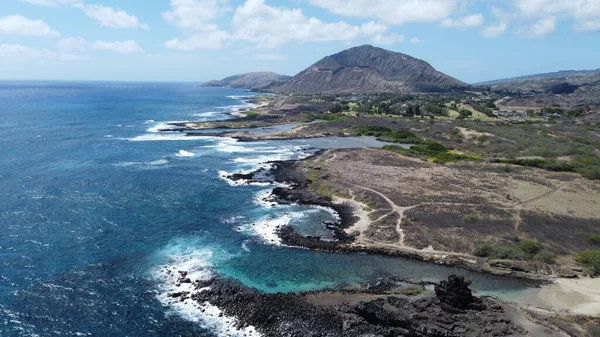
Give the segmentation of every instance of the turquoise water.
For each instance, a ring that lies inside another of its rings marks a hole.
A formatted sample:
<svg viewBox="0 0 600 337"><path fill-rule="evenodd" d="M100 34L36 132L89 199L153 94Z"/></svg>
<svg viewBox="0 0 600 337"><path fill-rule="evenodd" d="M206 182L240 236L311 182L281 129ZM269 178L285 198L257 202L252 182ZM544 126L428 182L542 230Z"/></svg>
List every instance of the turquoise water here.
<svg viewBox="0 0 600 337"><path fill-rule="evenodd" d="M324 254L279 246L273 231L275 226L288 223L307 233L328 234L320 223L333 217L330 210L303 206L274 206L258 202L273 186L235 186L220 177L225 173L255 169L267 161L305 157L308 147L378 146L373 139L344 139L239 143L231 139L207 137L188 137L175 133L160 134L153 132L167 121L216 120L228 118L227 112L244 106L244 91L201 87L197 84L143 83L0 82L0 183L0 336L217 336L222 322L202 315L188 306L169 304L165 297L172 280L163 272L165 268L189 270L197 279L217 273L232 277L266 292L314 290L367 281L383 273L415 280L437 281L453 273L463 274L474 280L473 288L482 293L501 290L509 297L528 290L516 282L444 267L400 259L361 255Z"/></svg>

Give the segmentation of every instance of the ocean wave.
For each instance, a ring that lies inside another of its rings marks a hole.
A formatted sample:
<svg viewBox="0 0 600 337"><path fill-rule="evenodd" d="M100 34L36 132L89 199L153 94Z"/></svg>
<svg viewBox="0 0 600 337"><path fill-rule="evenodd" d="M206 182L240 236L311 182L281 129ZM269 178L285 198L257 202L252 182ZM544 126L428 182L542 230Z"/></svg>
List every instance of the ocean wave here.
<svg viewBox="0 0 600 337"><path fill-rule="evenodd" d="M238 140L231 138L221 138L222 140L217 144L216 148L219 152L234 153L247 153L256 151L251 147L246 147L247 144L239 142Z"/></svg>
<svg viewBox="0 0 600 337"><path fill-rule="evenodd" d="M203 246L201 242L193 240L180 240L173 243L157 254L162 263L153 270L153 278L159 282L157 298L161 303L171 309L170 314L175 314L185 319L199 324L217 335L257 337L261 335L252 326L241 329L237 328L237 319L226 315L217 307L207 302L201 303L188 298L182 301L178 298L168 297L173 293L203 291L203 289L196 289L194 282L209 280L216 275L213 270L213 262L230 257L223 253L218 257L214 252L220 252L220 249L208 248L197 248ZM179 282L183 275L191 281L191 283Z"/></svg>
<svg viewBox="0 0 600 337"><path fill-rule="evenodd" d="M155 169L165 165L169 163L170 162L166 159L159 159L154 161L146 162L121 162L113 165L115 166L128 167L138 167L144 169Z"/></svg>
<svg viewBox="0 0 600 337"><path fill-rule="evenodd" d="M256 193L253 200L255 204L262 207L263 208L271 208L276 206L279 204L276 202L271 200L273 195L272 196L273 189L266 189Z"/></svg>
<svg viewBox="0 0 600 337"><path fill-rule="evenodd" d="M237 100L242 100L254 97L255 96L249 95L228 95L227 98L229 98Z"/></svg>
<svg viewBox="0 0 600 337"><path fill-rule="evenodd" d="M215 111L210 111L212 112L207 112L195 113L191 114L191 116L198 117L208 117L218 115L223 115L223 112Z"/></svg>
<svg viewBox="0 0 600 337"><path fill-rule="evenodd" d="M131 138L120 138L121 140L136 141L184 141L205 140L215 140L220 138L208 136L186 136L185 134L177 133L179 134L167 133L153 133L151 134L146 134L138 136Z"/></svg>
<svg viewBox="0 0 600 337"><path fill-rule="evenodd" d="M266 244L277 245L281 245L281 238L278 236L277 231L281 227L289 225L293 218L290 213L285 212L272 215L268 215L255 222L238 227L238 231L249 233L262 239Z"/></svg>
<svg viewBox="0 0 600 337"><path fill-rule="evenodd" d="M179 128L179 126L171 125L173 123L187 123L190 121L175 121L157 122L152 121L154 120L149 120L144 123L145 124L154 124L154 125L146 130L148 132L153 133L157 133L162 131L160 130L171 130Z"/></svg>
<svg viewBox="0 0 600 337"><path fill-rule="evenodd" d="M178 157L194 157L195 155L195 153L189 152L184 150L180 150L176 155Z"/></svg>
<svg viewBox="0 0 600 337"><path fill-rule="evenodd" d="M234 180L227 178L234 174L249 174L257 170L253 167L252 169L233 172L223 171L225 170L219 170L218 173L219 177L225 181L231 186L241 186L245 185L258 186L270 186L274 184L270 181L261 181L263 182L244 180L246 179ZM267 170L273 166L269 164L264 164L262 168Z"/></svg>

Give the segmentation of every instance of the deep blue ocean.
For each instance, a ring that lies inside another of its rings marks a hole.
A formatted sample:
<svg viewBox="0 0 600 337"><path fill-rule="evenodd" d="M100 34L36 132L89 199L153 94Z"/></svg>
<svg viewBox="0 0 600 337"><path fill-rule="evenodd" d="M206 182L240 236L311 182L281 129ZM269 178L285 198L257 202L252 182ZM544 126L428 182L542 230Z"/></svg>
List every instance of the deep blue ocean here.
<svg viewBox="0 0 600 337"><path fill-rule="evenodd" d="M259 201L273 186L235 186L221 177L224 172L251 170L270 160L299 158L308 155L310 146L357 146L370 144L372 140L280 141L240 143L228 138L188 137L174 133L156 133L166 122L226 119L230 111L247 106L243 99L248 93L238 90L202 87L198 84L73 82L0 82L0 336L224 336L230 320L214 315L214 308L203 313L193 303L170 303L166 296L174 284L165 269L186 270L196 279L216 274L232 277L266 292L283 292L330 288L372 280L383 273L419 280L437 281L457 272L474 280L473 288L480 292L510 297L528 290L515 282L434 265L377 256L327 254L280 246L272 232L276 225L289 223L303 233L328 236L322 222L335 216L330 210L305 206L272 206Z"/></svg>

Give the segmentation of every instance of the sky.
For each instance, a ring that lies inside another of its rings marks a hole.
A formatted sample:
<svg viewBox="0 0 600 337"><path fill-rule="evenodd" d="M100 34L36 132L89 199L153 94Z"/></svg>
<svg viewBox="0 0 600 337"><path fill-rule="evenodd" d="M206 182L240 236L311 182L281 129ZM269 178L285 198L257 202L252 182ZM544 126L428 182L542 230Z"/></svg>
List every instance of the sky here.
<svg viewBox="0 0 600 337"><path fill-rule="evenodd" d="M423 59L440 71L469 83L560 70L600 69L600 0L0 0L0 79L23 80L193 81L199 82L251 71L272 71L283 74L294 75L326 56L354 46L369 44Z"/></svg>

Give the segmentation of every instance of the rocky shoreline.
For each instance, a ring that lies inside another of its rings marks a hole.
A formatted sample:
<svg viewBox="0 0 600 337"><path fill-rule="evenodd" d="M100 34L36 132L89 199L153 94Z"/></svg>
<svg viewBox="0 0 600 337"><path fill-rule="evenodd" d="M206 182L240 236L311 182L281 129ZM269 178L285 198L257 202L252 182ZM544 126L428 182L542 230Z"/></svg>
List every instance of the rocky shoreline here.
<svg viewBox="0 0 600 337"><path fill-rule="evenodd" d="M206 281L194 281L194 291L170 293L169 297L181 301L192 300L199 304L207 302L220 308L223 315L236 318L236 328L241 329L252 326L265 337L288 336L338 336L343 337L366 336L405 336L410 337L443 336L488 336L526 335L526 330L514 324L501 303L487 297L475 298L468 287L470 283L461 277L451 276L447 280L435 285L435 296L416 296L419 292L418 288L404 285L401 281L390 279L379 280L376 284L365 285L359 289L347 289L335 291L318 291L301 293L269 294L245 286L235 280L216 277ZM187 274L183 272L179 281L188 283Z"/></svg>
<svg viewBox="0 0 600 337"><path fill-rule="evenodd" d="M296 164L320 155L325 151L321 150L308 158L299 160L270 162L271 167L267 173L264 168L247 174L233 174L226 178L236 181L244 180L248 183L259 182L264 182L266 178L286 186L273 188L272 196L268 201L284 204L318 205L334 209L340 216L340 221L336 223L328 223L324 224L333 234L334 240L323 240L319 237L299 235L292 226L283 226L277 229L277 233L283 245L331 253L350 254L354 253L380 255L405 258L430 263L465 269L471 271L516 279L521 283L534 287L539 287L551 283L552 279L546 275L534 272L520 264L507 261L499 261L492 264L486 264L484 260L478 258L474 261L455 255L446 255L425 253L381 247L369 247L355 244L355 238L351 235L347 234L345 230L353 225L357 220L352 207L342 204L337 204L308 190L310 182L302 171L301 173Z"/></svg>

